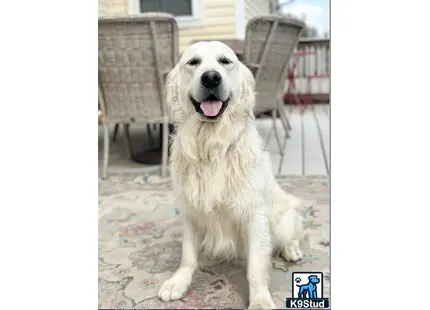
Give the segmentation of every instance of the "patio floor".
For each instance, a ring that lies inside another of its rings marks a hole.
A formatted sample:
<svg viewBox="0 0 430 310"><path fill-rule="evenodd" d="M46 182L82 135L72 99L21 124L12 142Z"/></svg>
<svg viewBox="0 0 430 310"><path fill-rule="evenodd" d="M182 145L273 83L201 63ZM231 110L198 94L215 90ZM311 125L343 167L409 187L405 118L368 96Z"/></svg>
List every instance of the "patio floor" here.
<svg viewBox="0 0 430 310"><path fill-rule="evenodd" d="M286 140L284 155L280 156L272 126L271 119L261 119L257 120L257 126L265 142L266 149L270 152L271 156L274 173L278 175L329 175L330 171L330 150L329 139L330 135L329 108L329 104L315 104L308 107L302 115L297 107L286 107L292 128L290 132L290 138ZM119 131L116 142L111 143L111 149L109 159L109 171L114 173L147 171L151 167L136 163L128 159L124 141L121 131ZM134 150L148 149L151 144L147 131L146 125L137 124L130 126L130 133ZM103 131L102 126L99 126L99 170L101 170L103 147ZM279 119L277 125L283 138L285 134ZM156 130L154 136L154 141L158 141L158 134ZM113 130L113 126L110 131L112 136Z"/></svg>

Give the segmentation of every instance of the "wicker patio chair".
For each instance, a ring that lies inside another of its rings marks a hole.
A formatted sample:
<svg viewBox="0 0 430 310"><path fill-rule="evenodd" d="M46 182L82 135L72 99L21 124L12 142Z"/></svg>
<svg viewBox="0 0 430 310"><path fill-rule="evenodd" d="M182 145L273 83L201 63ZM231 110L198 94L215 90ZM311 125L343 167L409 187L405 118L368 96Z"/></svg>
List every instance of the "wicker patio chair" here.
<svg viewBox="0 0 430 310"><path fill-rule="evenodd" d="M256 102L254 113L257 116L271 111L274 132L281 154L283 154L284 145L281 142L280 136L276 125L276 121L279 115L286 133L286 138L289 137L288 133L291 128L284 108L283 99L283 93L285 81L287 77L289 63L299 40L301 33L305 28L304 22L287 17L275 15L268 16L259 16L251 19L247 25L243 61L254 74L256 85Z"/></svg>
<svg viewBox="0 0 430 310"><path fill-rule="evenodd" d="M178 61L179 50L178 29L177 24L173 16L165 13L145 13L138 16L112 17L99 18L98 29L99 54L98 58L99 72L99 97L104 117L104 157L102 178L106 178L107 174L109 151L109 124L122 124L126 126L131 123L162 124L163 128L161 172L162 176L166 176L168 164L169 113L164 94L164 83L168 72L173 69Z"/></svg>

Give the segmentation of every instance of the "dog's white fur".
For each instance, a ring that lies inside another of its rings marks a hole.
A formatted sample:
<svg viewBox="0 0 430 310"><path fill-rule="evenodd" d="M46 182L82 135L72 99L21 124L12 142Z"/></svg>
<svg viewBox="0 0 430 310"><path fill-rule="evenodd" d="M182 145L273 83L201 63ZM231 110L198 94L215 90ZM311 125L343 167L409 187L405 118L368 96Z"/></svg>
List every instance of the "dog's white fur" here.
<svg viewBox="0 0 430 310"><path fill-rule="evenodd" d="M250 308L276 308L269 290L271 258L274 251L279 251L286 260L295 261L303 257L298 243L302 235L301 221L296 209L301 202L298 198L284 192L275 181L268 154L264 152L261 138L257 131L254 120L253 109L255 99L253 75L237 58L233 51L221 42L213 41L195 43L187 49L174 69L167 77L166 88L167 102L171 105L172 117L178 131L172 145L172 175L176 194L181 207L184 225L182 256L180 267L172 277L163 284L158 293L160 299L167 301L181 298L188 288L198 264L199 253L214 259L247 258L248 266L247 276L249 283ZM207 70L217 70L221 75L223 88L230 96L229 105L217 121L209 121L197 112L188 97L197 95L201 86L200 77ZM191 65L187 62L194 57L202 59L199 65ZM220 56L228 58L233 63L227 64L219 63Z"/></svg>

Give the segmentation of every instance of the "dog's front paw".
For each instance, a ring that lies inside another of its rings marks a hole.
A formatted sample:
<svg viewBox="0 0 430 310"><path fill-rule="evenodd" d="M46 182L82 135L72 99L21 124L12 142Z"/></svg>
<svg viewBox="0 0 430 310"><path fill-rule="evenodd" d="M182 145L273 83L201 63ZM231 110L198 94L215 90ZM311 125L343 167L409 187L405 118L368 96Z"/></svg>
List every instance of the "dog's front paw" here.
<svg viewBox="0 0 430 310"><path fill-rule="evenodd" d="M293 243L293 244L286 246L284 250L284 257L287 261L291 262L295 262L298 261L303 258L303 253L300 248L299 244Z"/></svg>
<svg viewBox="0 0 430 310"><path fill-rule="evenodd" d="M267 294L258 295L251 298L248 309L276 309L276 306L269 292L265 293Z"/></svg>
<svg viewBox="0 0 430 310"><path fill-rule="evenodd" d="M184 295L187 290L189 286L189 283L177 278L178 277L173 277L168 280L164 282L160 289L158 293L158 298L159 298L163 301L171 301L179 299Z"/></svg>

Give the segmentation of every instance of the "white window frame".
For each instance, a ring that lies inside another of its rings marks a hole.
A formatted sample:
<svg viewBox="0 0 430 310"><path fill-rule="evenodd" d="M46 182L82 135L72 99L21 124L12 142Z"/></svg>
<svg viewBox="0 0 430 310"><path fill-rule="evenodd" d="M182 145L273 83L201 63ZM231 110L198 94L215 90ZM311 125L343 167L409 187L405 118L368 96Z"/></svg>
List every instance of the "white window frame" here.
<svg viewBox="0 0 430 310"><path fill-rule="evenodd" d="M191 28L198 27L202 26L203 22L204 0L191 0L192 10L192 15L186 16L175 16L179 28ZM140 0L128 0L128 13L132 15L141 14L140 9Z"/></svg>
<svg viewBox="0 0 430 310"><path fill-rule="evenodd" d="M236 20L236 35L237 39L243 40L245 39L246 27L245 5L245 0L236 0L235 14Z"/></svg>

